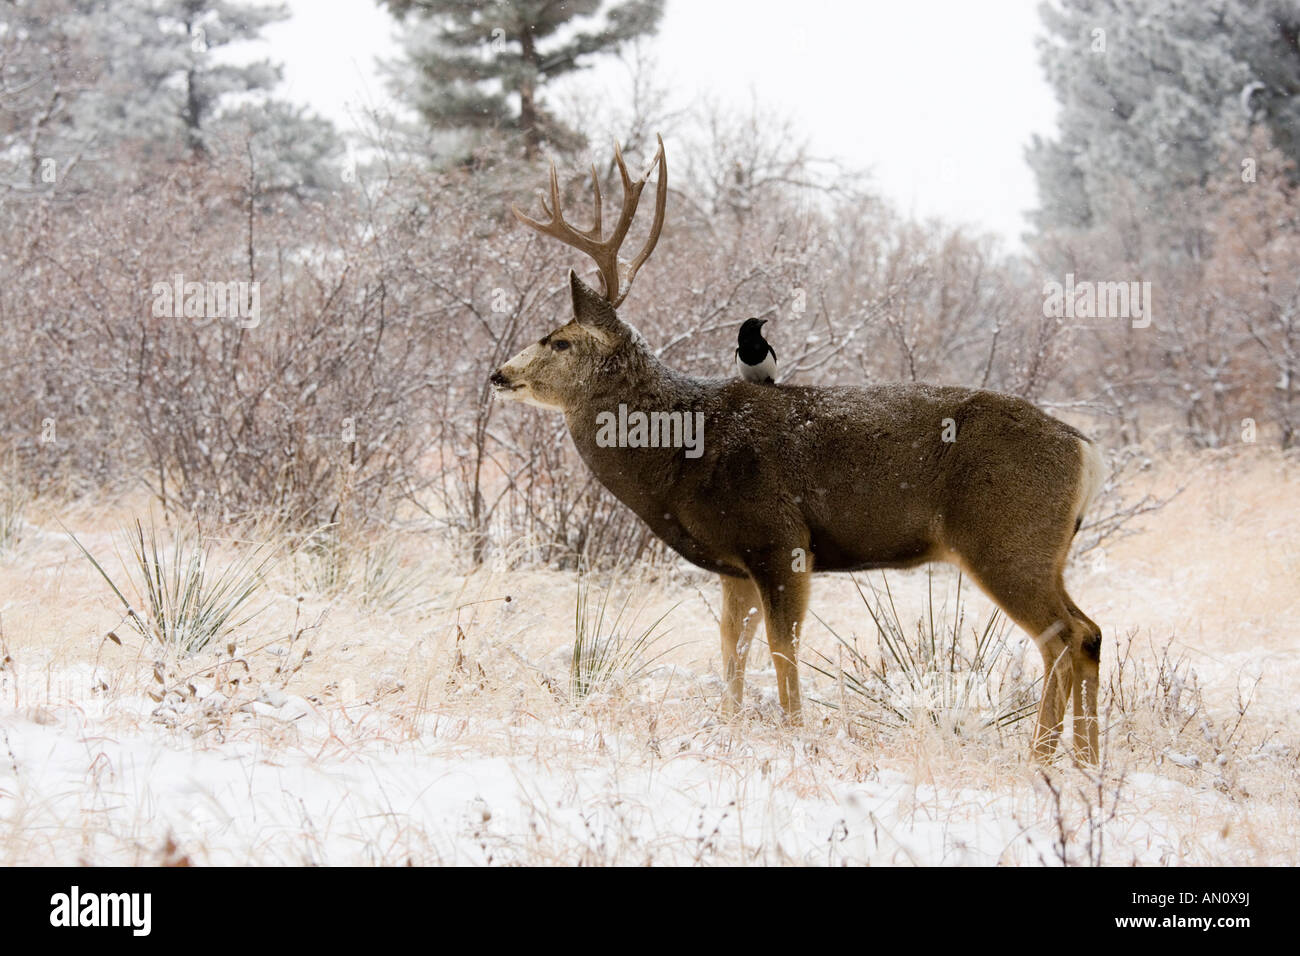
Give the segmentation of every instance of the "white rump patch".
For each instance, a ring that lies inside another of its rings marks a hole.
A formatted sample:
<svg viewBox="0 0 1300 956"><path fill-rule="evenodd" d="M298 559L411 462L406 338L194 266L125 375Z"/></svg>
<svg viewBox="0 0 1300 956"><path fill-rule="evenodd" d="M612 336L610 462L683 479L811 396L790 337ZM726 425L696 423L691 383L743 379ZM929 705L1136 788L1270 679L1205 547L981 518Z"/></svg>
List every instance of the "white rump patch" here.
<svg viewBox="0 0 1300 956"><path fill-rule="evenodd" d="M1076 519L1080 519L1094 503L1102 488L1105 478L1106 463L1101 451L1097 445L1085 439L1079 439L1082 460L1079 483L1077 491L1074 512Z"/></svg>

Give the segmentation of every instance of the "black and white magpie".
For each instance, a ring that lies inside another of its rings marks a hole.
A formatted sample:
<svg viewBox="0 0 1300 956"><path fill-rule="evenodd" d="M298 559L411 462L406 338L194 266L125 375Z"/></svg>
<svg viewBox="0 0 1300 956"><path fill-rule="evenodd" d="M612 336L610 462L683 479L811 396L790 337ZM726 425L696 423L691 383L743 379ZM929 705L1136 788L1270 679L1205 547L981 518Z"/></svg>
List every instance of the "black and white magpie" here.
<svg viewBox="0 0 1300 956"><path fill-rule="evenodd" d="M762 336L761 327L768 321L750 317L742 325L739 331L736 357L740 364L742 377L748 381L763 384L774 384L776 369L776 352Z"/></svg>

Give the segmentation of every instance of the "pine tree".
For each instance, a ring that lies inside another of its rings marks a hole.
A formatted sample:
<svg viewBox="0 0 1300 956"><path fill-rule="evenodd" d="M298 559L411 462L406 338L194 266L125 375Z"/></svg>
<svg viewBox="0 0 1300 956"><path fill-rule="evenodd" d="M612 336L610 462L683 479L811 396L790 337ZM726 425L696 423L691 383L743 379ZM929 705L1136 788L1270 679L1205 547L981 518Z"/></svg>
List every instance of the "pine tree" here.
<svg viewBox="0 0 1300 956"><path fill-rule="evenodd" d="M603 0L384 0L377 0L409 28L395 91L409 102L432 129L492 131L514 135L526 159L536 158L544 144L563 151L581 146L581 136L558 119L545 105L544 92L550 83L587 65L592 57L616 51L625 42L656 32L663 10L663 0L625 0L605 10L602 21L582 29L601 13Z"/></svg>
<svg viewBox="0 0 1300 956"><path fill-rule="evenodd" d="M1188 189L1204 189L1210 181L1236 171L1225 169L1225 156L1248 138L1250 125L1268 125L1275 142L1294 159L1300 159L1300 11L1292 0L1224 0L1216 4L1188 3L1183 0L1059 0L1041 7L1047 35L1040 43L1041 60L1061 107L1059 135L1052 141L1036 137L1026 156L1038 179L1041 207L1036 217L1039 228L1082 228L1108 221L1118 200L1158 215Z"/></svg>
<svg viewBox="0 0 1300 956"><path fill-rule="evenodd" d="M4 185L18 193L44 189L58 181L86 156L94 141L94 133L81 122L83 106L96 89L107 84L105 64L99 49L96 17L103 12L103 0L45 0L41 2L0 4L0 160Z"/></svg>
<svg viewBox="0 0 1300 956"><path fill-rule="evenodd" d="M153 37L175 37L172 43L156 43L157 65L162 73L179 79L172 115L182 123L186 145L194 152L204 152L208 147L207 138L223 99L233 94L267 92L281 80L281 68L263 59L239 67L220 60L216 53L231 44L258 39L264 26L289 18L284 6L259 6L222 0L153 0L147 11L158 23L158 33Z"/></svg>
<svg viewBox="0 0 1300 956"><path fill-rule="evenodd" d="M218 51L258 38L263 27L288 17L287 8L221 0L31 0L0 6L0 154L9 160L5 176L12 188L48 187L47 168L57 169L57 183L66 185L68 171L94 169L81 184L130 178L139 159L168 161L210 155L226 150L252 151L262 191L308 191L332 182L332 163L343 147L331 124L272 97L271 91L280 80L280 67L266 60L239 65L229 63ZM121 150L130 150L132 161L124 161Z"/></svg>
<svg viewBox="0 0 1300 956"><path fill-rule="evenodd" d="M135 88L150 99L164 98L154 110L163 138L179 139L190 153L200 157L225 148L251 152L260 191L301 194L330 185L336 178L331 163L342 151L342 143L330 123L270 95L281 79L281 66L264 59L237 66L219 54L232 45L257 40L266 26L289 18L289 10L281 4L263 5L231 0L135 0L154 29L141 30L143 55L137 67L143 80Z"/></svg>

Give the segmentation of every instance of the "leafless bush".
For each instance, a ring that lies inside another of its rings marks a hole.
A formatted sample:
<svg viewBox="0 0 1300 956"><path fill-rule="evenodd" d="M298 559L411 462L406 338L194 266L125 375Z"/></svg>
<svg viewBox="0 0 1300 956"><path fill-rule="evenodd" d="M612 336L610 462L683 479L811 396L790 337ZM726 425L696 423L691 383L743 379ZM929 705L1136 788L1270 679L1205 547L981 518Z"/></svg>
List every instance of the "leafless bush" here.
<svg viewBox="0 0 1300 956"><path fill-rule="evenodd" d="M63 463L104 480L123 473L146 482L163 504L199 514L273 513L307 526L335 519L348 507L364 514L408 483L420 433L414 426L430 337L389 294L385 274L372 265L366 237L321 208L260 207L238 172L195 166L180 168L150 191L81 199L71 208L42 204L19 266L25 279L3 293L43 374L17 397L51 427L38 438L28 422L14 422L9 439L42 479ZM214 315L213 292L236 282L247 283L237 294L245 307L261 302L255 315ZM209 290L191 299L192 282Z"/></svg>
<svg viewBox="0 0 1300 956"><path fill-rule="evenodd" d="M36 493L143 482L165 506L198 515L271 517L307 534L327 526L348 540L357 526L415 516L451 535L469 564L509 553L551 563L597 565L658 554L663 546L585 470L561 421L538 410L495 406L486 381L492 370L530 341L569 318L563 252L513 224L508 204L528 205L539 171L485 151L474 168L437 172L391 159L361 170L355 182L326 200L306 203L264 188L251 150L241 163L160 164L149 190L114 187L68 197L55 191L0 211L8 240L0 259L0 338L11 361L0 368L5 408L0 437ZM1071 330L1045 317L1028 269L1000 254L991 241L941 226L903 221L867 192L858 178L827 168L789 141L736 142L765 135L763 123L742 118L700 127L717 140L688 149L664 238L623 311L665 360L696 375L731 376L736 326L749 315L768 317L785 381L820 385L907 380L970 383L1049 400L1063 371L1077 365ZM217 317L159 304L179 275L183 282L257 284L260 315ZM583 176L565 175L566 205L581 222L591 187Z"/></svg>
<svg viewBox="0 0 1300 956"><path fill-rule="evenodd" d="M1132 751L1185 770L1223 792L1234 792L1238 786L1237 776L1246 761L1274 755L1268 730L1258 734L1250 719L1250 709L1261 678L1238 677L1235 699L1228 707L1213 706L1206 700L1204 686L1188 655L1178 653L1170 643L1155 649L1145 657L1134 652L1134 637L1130 633L1119 645L1109 680L1114 722L1109 738Z"/></svg>
<svg viewBox="0 0 1300 956"><path fill-rule="evenodd" d="M1148 491L1136 496L1129 495L1136 477L1151 468L1152 460L1139 446L1122 446L1109 450L1109 468L1097 499L1080 529L1072 554L1077 557L1095 552L1102 555L1098 550L1141 531L1140 518L1157 511L1180 494L1186 486L1182 485L1166 495Z"/></svg>

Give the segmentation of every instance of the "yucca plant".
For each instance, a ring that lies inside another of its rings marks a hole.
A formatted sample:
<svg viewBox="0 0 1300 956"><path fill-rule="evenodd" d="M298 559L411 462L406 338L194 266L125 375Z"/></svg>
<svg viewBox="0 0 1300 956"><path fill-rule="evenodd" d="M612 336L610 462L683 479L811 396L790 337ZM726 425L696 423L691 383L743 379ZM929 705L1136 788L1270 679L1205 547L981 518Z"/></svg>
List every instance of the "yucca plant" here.
<svg viewBox="0 0 1300 956"><path fill-rule="evenodd" d="M299 539L295 538L292 547L292 564L295 581L298 585L318 594L327 595L334 593L344 585L349 573L349 556L344 549L339 524L326 524L307 532Z"/></svg>
<svg viewBox="0 0 1300 956"><path fill-rule="evenodd" d="M960 735L991 727L1007 727L1034 713L1037 705L1037 682L1025 678L1018 649L1010 640L1016 629L996 608L966 636L966 613L959 573L953 610L942 604L936 609L932 572L927 572L927 607L910 629L900 618L885 574L879 590L868 581L870 597L854 575L854 585L876 629L877 657L870 659L855 637L846 640L824 623L843 649L843 666L821 652L808 666L835 681L841 692L837 701L822 701L826 706L849 709L848 718L895 728L930 724Z"/></svg>
<svg viewBox="0 0 1300 956"><path fill-rule="evenodd" d="M70 532L69 536L112 589L126 611L127 621L142 637L175 652L192 655L249 622L261 609L250 604L262 587L264 574L274 555L266 545L248 549L226 564L214 568L213 541L200 530L184 531L178 527L173 533L168 546L160 542L157 528L151 518L147 531L139 519L125 532L130 550L130 560L120 558L127 588L120 587L100 563ZM126 597L125 588L136 592L140 609Z"/></svg>
<svg viewBox="0 0 1300 956"><path fill-rule="evenodd" d="M367 607L395 610L415 591L421 580L416 569L405 567L401 564L401 555L396 542L389 538L385 538L364 549L364 559L360 572L361 600Z"/></svg>
<svg viewBox="0 0 1300 956"><path fill-rule="evenodd" d="M329 524L316 529L305 538L295 551L293 565L296 582L320 594L330 595L346 592L353 594L366 607L395 610L414 592L420 582L416 571L402 566L400 552L395 541L387 536L370 541L354 542L345 537L339 524Z"/></svg>
<svg viewBox="0 0 1300 956"><path fill-rule="evenodd" d="M631 590L611 618L609 611L611 589L606 589L598 604L592 605L589 579L580 570L575 608L575 629L570 669L570 696L576 701L612 687L630 683L647 673L653 664L674 648L654 650L666 633L658 630L676 604L647 627L637 625L639 611L628 615Z"/></svg>

